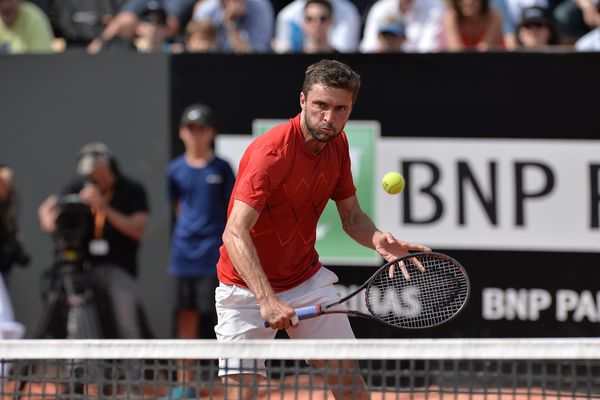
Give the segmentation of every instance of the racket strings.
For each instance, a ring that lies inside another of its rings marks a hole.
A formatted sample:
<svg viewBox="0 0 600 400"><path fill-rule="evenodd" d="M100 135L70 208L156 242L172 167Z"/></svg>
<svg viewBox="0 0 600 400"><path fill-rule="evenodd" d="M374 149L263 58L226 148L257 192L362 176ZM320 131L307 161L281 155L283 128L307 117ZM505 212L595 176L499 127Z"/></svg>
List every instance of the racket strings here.
<svg viewBox="0 0 600 400"><path fill-rule="evenodd" d="M451 318L462 307L468 295L468 282L460 267L455 264L450 260L434 256L420 255L418 259L425 269L425 272L420 272L410 259L405 259L405 264L410 276L410 280L406 280L398 265L394 265L391 271L384 267L367 288L366 297L367 305L373 314L383 321L394 326L412 328L420 328L437 325Z"/></svg>

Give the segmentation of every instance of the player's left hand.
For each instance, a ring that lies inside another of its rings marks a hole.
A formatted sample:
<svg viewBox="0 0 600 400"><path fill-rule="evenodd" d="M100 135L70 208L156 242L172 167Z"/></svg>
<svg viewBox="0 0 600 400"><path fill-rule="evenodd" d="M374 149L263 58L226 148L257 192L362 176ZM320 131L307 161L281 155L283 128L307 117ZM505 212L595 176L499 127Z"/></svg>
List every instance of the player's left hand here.
<svg viewBox="0 0 600 400"><path fill-rule="evenodd" d="M408 255L411 251L422 252L431 252L431 248L424 245L397 240L389 231L376 236L373 241L376 251L388 262ZM399 262L399 266L406 280L410 280L410 276L403 262ZM424 273L425 269L417 259L411 260L420 271ZM394 274L393 265L390 269L390 277Z"/></svg>

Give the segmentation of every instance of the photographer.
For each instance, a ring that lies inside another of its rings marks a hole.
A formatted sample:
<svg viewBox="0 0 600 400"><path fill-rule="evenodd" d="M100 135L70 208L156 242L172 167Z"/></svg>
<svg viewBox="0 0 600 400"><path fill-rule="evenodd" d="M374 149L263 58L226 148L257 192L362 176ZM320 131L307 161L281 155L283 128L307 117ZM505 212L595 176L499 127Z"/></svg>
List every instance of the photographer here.
<svg viewBox="0 0 600 400"><path fill-rule="evenodd" d="M0 163L0 271L5 282L8 286L8 276L11 270L14 265L27 266L31 258L24 249L21 240L21 236L17 224L17 197L13 185L13 173L11 168Z"/></svg>
<svg viewBox="0 0 600 400"><path fill-rule="evenodd" d="M149 207L145 190L141 184L125 176L121 173L110 149L104 143L92 143L82 147L79 153L77 164L77 172L81 176L66 187L62 194L79 194L81 202L89 206L93 221L90 234L91 238L84 249L91 265L91 281L95 293L102 293L107 297L110 307L110 316L100 316L103 321L108 317L114 323L114 329L106 336L127 339L141 338L144 336L140 317L140 308L135 291L135 279L137 275L137 256L139 244L147 224ZM43 230L57 237L57 219L60 215L59 196L52 195L43 202L38 211L41 226Z"/></svg>

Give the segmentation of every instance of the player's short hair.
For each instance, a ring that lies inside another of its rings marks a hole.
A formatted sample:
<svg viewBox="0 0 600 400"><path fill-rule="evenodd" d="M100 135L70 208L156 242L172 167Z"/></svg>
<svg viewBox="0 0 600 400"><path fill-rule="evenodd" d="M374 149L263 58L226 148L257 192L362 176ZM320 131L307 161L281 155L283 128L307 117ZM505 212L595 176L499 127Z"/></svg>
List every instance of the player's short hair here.
<svg viewBox="0 0 600 400"><path fill-rule="evenodd" d="M311 65L306 69L304 82L302 88L302 92L307 95L315 84L320 84L326 87L330 87L347 90L352 93L353 103L355 102L360 88L361 82L360 76L347 65L339 61L327 59L324 59Z"/></svg>

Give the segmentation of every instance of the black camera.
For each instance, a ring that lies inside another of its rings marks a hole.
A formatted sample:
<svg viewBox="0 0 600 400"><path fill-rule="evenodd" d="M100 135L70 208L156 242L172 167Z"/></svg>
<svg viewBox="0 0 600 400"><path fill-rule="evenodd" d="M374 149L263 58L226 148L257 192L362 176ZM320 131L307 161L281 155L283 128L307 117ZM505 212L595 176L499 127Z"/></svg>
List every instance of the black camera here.
<svg viewBox="0 0 600 400"><path fill-rule="evenodd" d="M89 273L89 244L93 237L93 215L89 206L83 202L78 194L68 194L60 196L57 202L58 213L55 223L55 230L53 235L55 256L54 265L42 275L42 295L45 305L45 309L37 329L36 338L71 338L80 339L101 337L96 314L96 304Z"/></svg>
<svg viewBox="0 0 600 400"><path fill-rule="evenodd" d="M59 212L55 224L56 228L54 236L56 254L59 262L74 262L83 261L88 255L89 243L93 236L93 217L90 207L81 200L79 194L69 194L61 196L58 200L57 205Z"/></svg>

